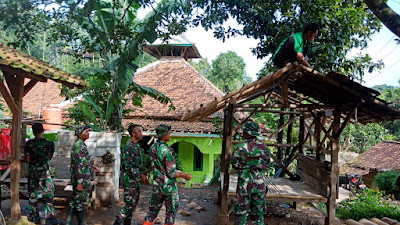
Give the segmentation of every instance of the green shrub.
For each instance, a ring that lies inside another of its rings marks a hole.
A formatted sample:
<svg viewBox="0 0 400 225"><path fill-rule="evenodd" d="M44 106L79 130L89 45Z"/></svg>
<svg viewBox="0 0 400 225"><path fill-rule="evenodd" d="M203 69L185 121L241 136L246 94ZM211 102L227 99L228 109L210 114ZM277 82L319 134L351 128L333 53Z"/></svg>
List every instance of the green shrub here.
<svg viewBox="0 0 400 225"><path fill-rule="evenodd" d="M378 187L380 191L384 191L386 195L387 194L391 194L394 193L398 191L398 187L396 185L396 181L400 174L398 172L392 171L388 171L386 172L381 172L376 175L374 179L374 184Z"/></svg>
<svg viewBox="0 0 400 225"><path fill-rule="evenodd" d="M372 191L374 190L367 189L358 194L347 199L339 203L339 207L337 208L336 215L338 218L345 219L353 219L358 221L363 218L367 218L368 219L376 217L377 218L387 217L395 219L400 221L400 207L393 206L389 203L382 200L380 192Z"/></svg>

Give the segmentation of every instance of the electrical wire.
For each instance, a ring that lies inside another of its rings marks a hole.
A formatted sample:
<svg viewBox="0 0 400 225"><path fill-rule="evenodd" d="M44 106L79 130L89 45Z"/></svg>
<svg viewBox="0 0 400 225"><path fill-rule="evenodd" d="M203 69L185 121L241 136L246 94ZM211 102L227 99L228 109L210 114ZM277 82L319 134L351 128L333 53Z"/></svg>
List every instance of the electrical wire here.
<svg viewBox="0 0 400 225"><path fill-rule="evenodd" d="M388 41L378 52L379 53L376 53L374 57L371 59L373 59L387 46L390 42L390 41L394 39L396 35L393 35L393 37L391 37Z"/></svg>
<svg viewBox="0 0 400 225"><path fill-rule="evenodd" d="M388 70L394 66L400 63L400 60L398 60L398 61L387 68L384 69L386 70L379 72L379 74L373 77L366 81L370 81L381 75Z"/></svg>

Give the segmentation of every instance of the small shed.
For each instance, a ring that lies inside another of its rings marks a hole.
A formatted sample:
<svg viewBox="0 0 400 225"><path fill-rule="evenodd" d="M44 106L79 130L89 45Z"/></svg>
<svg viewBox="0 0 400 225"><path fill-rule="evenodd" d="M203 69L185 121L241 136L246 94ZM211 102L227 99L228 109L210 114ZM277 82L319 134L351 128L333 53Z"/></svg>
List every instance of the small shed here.
<svg viewBox="0 0 400 225"><path fill-rule="evenodd" d="M52 80L72 88L76 87L83 88L88 84L79 77L70 74L52 66L48 63L2 44L0 44L0 68L2 75L0 79L0 92L8 106L12 112L12 130L11 134L12 138L11 147L11 220L19 220L21 217L21 211L19 203L19 185L21 166L20 158L21 148L21 127L23 103L21 99L39 82L46 82ZM4 78L6 82L4 84Z"/></svg>
<svg viewBox="0 0 400 225"><path fill-rule="evenodd" d="M339 156L339 138L346 125L353 120L363 124L388 120L400 119L400 112L378 98L379 92L363 86L343 75L335 73L322 74L310 68L295 63L287 65L281 69L211 102L185 115L182 120L195 121L208 116L224 108L224 120L223 143L221 167L225 174L221 196L221 210L218 220L221 225L229 224L228 194L229 182L229 165L232 146L232 137L247 120L256 113L276 113L280 117L276 131L266 137L266 144L277 149L276 155L270 156L291 179L297 176L288 171L287 167L293 160L297 158L297 166L296 173L315 193L311 199L301 194L309 192L299 190L294 193L289 193L284 190L273 196L272 200L285 200L318 201L325 202L327 206L327 212L325 224L338 224L339 220L335 216L336 200L338 196ZM294 123L298 124L298 141L294 142L292 138ZM239 112L249 112L248 116L241 121L234 114ZM260 104L254 104L250 101L258 98L262 100ZM276 136L276 144L269 141ZM233 120L236 120L238 125L233 127ZM299 185L291 185L295 191ZM290 185L283 185L280 187L287 187Z"/></svg>

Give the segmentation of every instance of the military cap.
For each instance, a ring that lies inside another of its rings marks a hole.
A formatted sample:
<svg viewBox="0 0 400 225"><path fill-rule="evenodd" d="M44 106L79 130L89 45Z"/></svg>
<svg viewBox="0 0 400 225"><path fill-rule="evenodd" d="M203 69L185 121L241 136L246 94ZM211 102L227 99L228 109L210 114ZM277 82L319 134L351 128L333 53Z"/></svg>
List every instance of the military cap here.
<svg viewBox="0 0 400 225"><path fill-rule="evenodd" d="M259 136L259 125L255 122L251 121L247 121L242 127L243 132L244 132L252 136Z"/></svg>
<svg viewBox="0 0 400 225"><path fill-rule="evenodd" d="M75 135L77 136L83 132L85 130L90 128L90 126L85 124L86 125L79 125L75 127Z"/></svg>
<svg viewBox="0 0 400 225"><path fill-rule="evenodd" d="M159 137L163 136L167 134L171 131L171 126L164 124L159 124L156 128L156 135Z"/></svg>

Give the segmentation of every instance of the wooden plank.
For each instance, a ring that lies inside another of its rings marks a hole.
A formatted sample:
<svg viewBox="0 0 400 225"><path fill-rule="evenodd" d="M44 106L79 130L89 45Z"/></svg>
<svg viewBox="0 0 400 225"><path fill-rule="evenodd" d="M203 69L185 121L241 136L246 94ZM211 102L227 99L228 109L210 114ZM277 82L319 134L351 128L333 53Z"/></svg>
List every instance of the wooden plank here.
<svg viewBox="0 0 400 225"><path fill-rule="evenodd" d="M304 154L304 142L305 132L304 119L304 115L301 115L299 119L299 145L298 143L299 154Z"/></svg>
<svg viewBox="0 0 400 225"><path fill-rule="evenodd" d="M302 180L316 191L316 192L324 197L328 197L329 191L329 189L327 185L321 182L310 175L304 171L300 169L297 169L297 174L301 177L301 181Z"/></svg>
<svg viewBox="0 0 400 225"><path fill-rule="evenodd" d="M262 109L257 111L258 112L266 112L270 113L285 114L290 114L301 115L305 113L301 111L289 111L273 110L266 109ZM252 112L254 108L244 108L236 110L236 112Z"/></svg>
<svg viewBox="0 0 400 225"><path fill-rule="evenodd" d="M299 154L298 161L298 169L300 169L307 173L313 177L326 184L327 185L330 181L330 177L331 173L325 169L325 166L321 163L317 161L308 159L306 160L301 160L307 158L307 157L300 155Z"/></svg>

